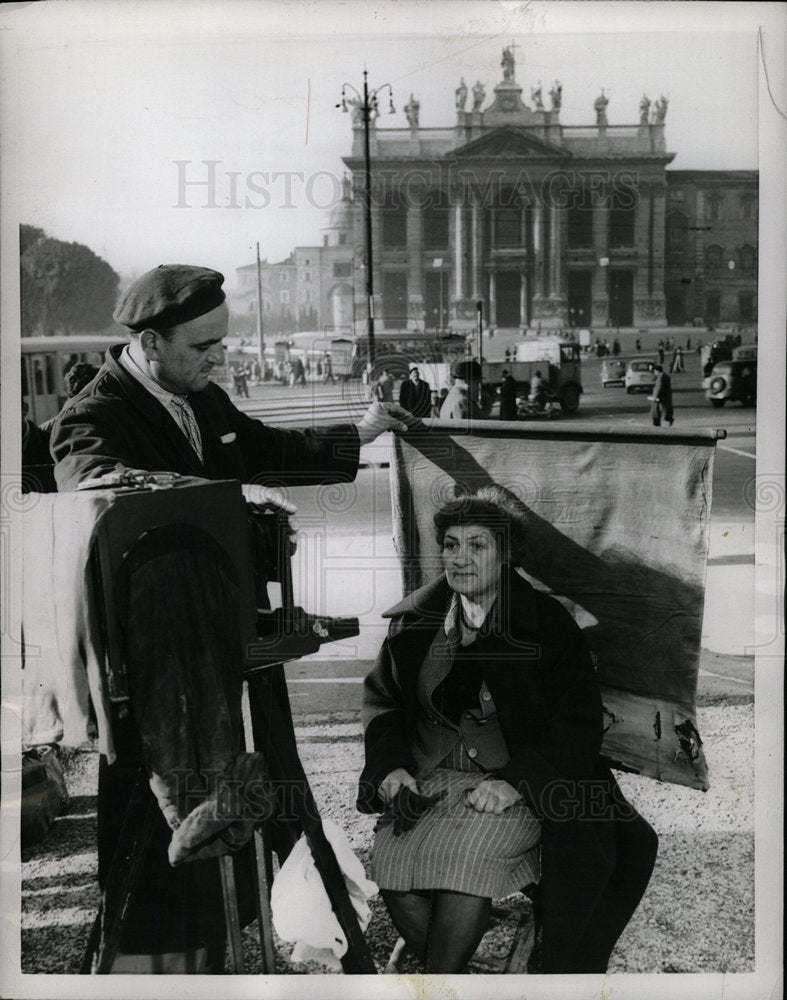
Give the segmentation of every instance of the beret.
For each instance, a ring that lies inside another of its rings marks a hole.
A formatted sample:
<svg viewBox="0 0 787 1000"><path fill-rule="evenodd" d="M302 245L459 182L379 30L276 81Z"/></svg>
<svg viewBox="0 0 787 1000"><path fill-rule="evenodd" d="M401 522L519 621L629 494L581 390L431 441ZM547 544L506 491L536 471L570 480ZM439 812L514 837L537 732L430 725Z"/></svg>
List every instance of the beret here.
<svg viewBox="0 0 787 1000"><path fill-rule="evenodd" d="M138 332L148 327L165 329L197 318L213 310L225 300L225 294L221 287L225 277L217 271L197 266L173 264L160 266L144 274L129 286L118 302L114 314L114 321Z"/></svg>

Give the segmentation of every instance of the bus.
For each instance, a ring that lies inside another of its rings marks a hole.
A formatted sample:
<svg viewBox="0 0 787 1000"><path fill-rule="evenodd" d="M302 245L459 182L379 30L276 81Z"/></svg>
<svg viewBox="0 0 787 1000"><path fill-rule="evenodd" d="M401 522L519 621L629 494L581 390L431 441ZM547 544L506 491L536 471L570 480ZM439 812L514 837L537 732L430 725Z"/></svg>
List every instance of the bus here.
<svg viewBox="0 0 787 1000"><path fill-rule="evenodd" d="M63 376L75 363L89 363L99 367L103 364L107 349L114 344L126 344L129 338L119 335L99 334L93 335L77 335L34 336L20 338L22 400L28 404L28 416L36 425L48 421L58 413L67 400Z"/></svg>
<svg viewBox="0 0 787 1000"><path fill-rule="evenodd" d="M420 365L431 365L445 362L450 363L464 359L466 355L466 338L463 334L446 333L436 334L411 331L383 331L374 335L375 355L370 378L375 379L385 368L393 379L406 378L410 367ZM369 344L368 335L327 337L313 342L311 348L324 354L330 353L333 375L343 379L360 378L366 369L369 361Z"/></svg>

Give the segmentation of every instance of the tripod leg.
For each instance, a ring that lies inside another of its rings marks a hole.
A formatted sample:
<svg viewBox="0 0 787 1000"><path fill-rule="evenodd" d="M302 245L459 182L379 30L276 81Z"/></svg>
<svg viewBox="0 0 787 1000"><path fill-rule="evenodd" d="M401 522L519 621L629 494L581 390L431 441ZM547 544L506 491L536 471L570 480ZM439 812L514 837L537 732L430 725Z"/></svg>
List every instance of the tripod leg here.
<svg viewBox="0 0 787 1000"><path fill-rule="evenodd" d="M242 974L244 970L244 962L242 949L240 919L238 910L237 895L232 855L222 855L219 859L225 915L230 951L231 972L235 974Z"/></svg>
<svg viewBox="0 0 787 1000"><path fill-rule="evenodd" d="M83 968L92 963L92 974L106 974L111 971L120 941L126 911L137 880L144 847L155 831L158 821L158 811L153 801L149 800L146 807L143 822L139 825L129 817L124 821L102 897L101 909L98 916L99 932L94 928L88 943L88 951L83 961ZM147 785L147 772L141 767L137 783L138 791L144 795ZM91 957L90 950L95 949Z"/></svg>
<svg viewBox="0 0 787 1000"><path fill-rule="evenodd" d="M272 919L270 907L270 888L267 872L267 861L270 851L265 834L256 828L253 835L254 841L255 873L256 877L256 904L261 951L263 963L263 972L270 974L275 973L275 956L273 944L272 925Z"/></svg>
<svg viewBox="0 0 787 1000"><path fill-rule="evenodd" d="M283 668L279 665L266 671L267 678L251 677L248 681L249 703L256 746L268 754L271 774L274 782L282 785L304 832L333 909L348 942L348 949L342 960L344 972L359 974L376 974L376 968L345 885L343 874L330 844L325 835L319 813L298 754Z"/></svg>

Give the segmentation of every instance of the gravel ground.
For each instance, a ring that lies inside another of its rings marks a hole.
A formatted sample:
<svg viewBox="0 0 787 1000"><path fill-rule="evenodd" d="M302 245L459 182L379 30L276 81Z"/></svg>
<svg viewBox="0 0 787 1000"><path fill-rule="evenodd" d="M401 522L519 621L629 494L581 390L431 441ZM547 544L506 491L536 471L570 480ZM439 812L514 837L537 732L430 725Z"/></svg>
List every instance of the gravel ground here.
<svg viewBox="0 0 787 1000"><path fill-rule="evenodd" d="M753 704L732 702L706 704L697 710L712 782L707 794L630 775L619 775L622 789L660 835L660 853L648 891L613 954L609 972L632 973L677 972L751 972L754 965ZM59 818L46 841L22 854L22 971L28 973L77 973L98 903L96 881L95 820L98 753L90 749L69 753L64 763L72 801L67 813ZM306 717L295 721L301 757L323 815L334 819L345 831L360 860L367 862L375 818L357 815L354 808L355 783L362 764L361 726L352 712L330 717ZM480 950L485 958L505 957L512 944L517 920L528 917L528 903L518 896L505 901L511 916L494 922ZM367 939L378 968L383 969L396 937L379 899L375 899ZM281 974L325 973L322 967L290 963L291 946L277 941L277 971ZM248 972L259 971L253 928L246 931ZM401 972L418 971L411 959L403 961ZM471 971L490 971L478 964Z"/></svg>

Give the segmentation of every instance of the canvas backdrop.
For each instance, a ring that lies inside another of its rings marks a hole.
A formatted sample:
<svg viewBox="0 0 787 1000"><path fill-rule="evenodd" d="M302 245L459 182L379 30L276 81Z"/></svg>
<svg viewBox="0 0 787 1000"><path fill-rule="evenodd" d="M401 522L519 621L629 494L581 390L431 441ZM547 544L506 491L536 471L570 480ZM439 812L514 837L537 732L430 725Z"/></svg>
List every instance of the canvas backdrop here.
<svg viewBox="0 0 787 1000"><path fill-rule="evenodd" d="M395 436L391 476L395 545L401 561L405 594L439 576L442 568L433 525L434 512L457 491L495 484L507 488L526 505L530 519L524 574L536 588L549 592L566 605L584 631L596 659L605 712L604 753L615 766L666 781L707 789L708 775L695 710L711 506L711 488L716 432L686 432L646 428L625 431L600 424L583 424L581 428L488 421L469 423L430 421L421 430Z"/></svg>

